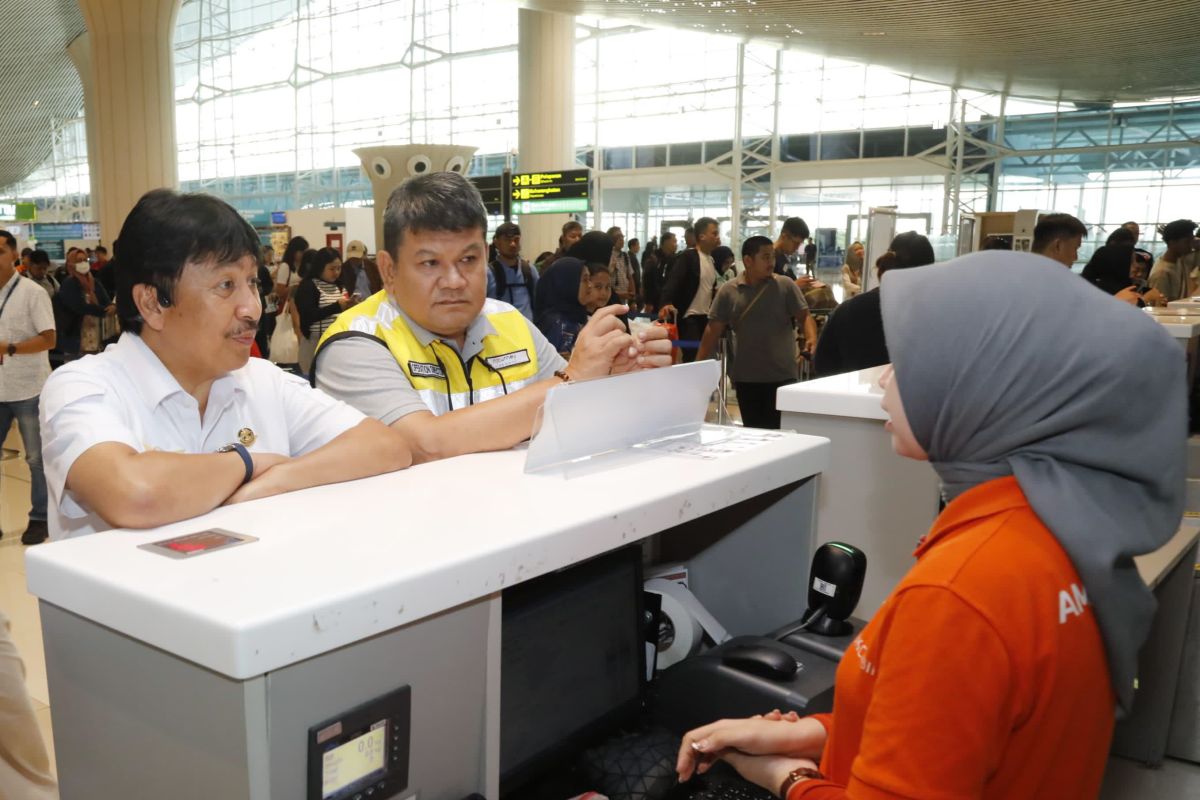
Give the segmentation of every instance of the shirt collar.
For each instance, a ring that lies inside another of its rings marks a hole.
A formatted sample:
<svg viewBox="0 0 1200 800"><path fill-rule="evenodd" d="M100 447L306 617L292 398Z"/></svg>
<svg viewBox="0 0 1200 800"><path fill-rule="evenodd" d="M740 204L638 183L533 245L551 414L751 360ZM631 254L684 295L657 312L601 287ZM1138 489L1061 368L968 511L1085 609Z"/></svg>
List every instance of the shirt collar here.
<svg viewBox="0 0 1200 800"><path fill-rule="evenodd" d="M1028 501L1014 476L1008 476L985 482L965 492L950 503L938 517L929 533L921 539L914 554L918 558L965 525L1015 508L1028 507Z"/></svg>
<svg viewBox="0 0 1200 800"><path fill-rule="evenodd" d="M139 391L149 406L155 408L168 398L180 393L187 394L177 380L139 335L129 332L124 332L114 348L110 348L119 360L125 363ZM232 400L235 392L246 392L241 369L217 378L210 389L210 407L226 404Z"/></svg>
<svg viewBox="0 0 1200 800"><path fill-rule="evenodd" d="M497 331L486 315L485 310L481 311L468 327L464 339L464 344L460 353L464 358L468 358L482 351L484 338L491 335L496 335ZM458 351L457 343L452 339L446 339L424 328L417 323L397 304L389 294L388 302L396 313L407 325L422 346L428 349L434 340L441 341Z"/></svg>

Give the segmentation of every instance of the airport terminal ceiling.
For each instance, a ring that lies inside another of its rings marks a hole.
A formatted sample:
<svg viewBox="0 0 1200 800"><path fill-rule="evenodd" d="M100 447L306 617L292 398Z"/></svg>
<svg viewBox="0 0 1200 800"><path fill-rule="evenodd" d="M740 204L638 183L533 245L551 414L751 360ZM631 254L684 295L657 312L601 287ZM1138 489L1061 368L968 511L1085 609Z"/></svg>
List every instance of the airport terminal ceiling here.
<svg viewBox="0 0 1200 800"><path fill-rule="evenodd" d="M0 5L0 74L4 75L0 95L0 186L6 186L24 178L49 155L51 148L51 130L54 122L75 117L83 108L83 89L67 50L69 43L85 31L85 22L76 0L1 0Z"/></svg>
<svg viewBox="0 0 1200 800"><path fill-rule="evenodd" d="M963 0L954 3L929 0L841 0L827 4L801 0L523 0L528 7L627 20L642 26L706 31L879 66L939 83L1030 98L1064 99L1080 102L1131 101L1200 95L1200 17L1190 0L1167 0L1138 4L1106 0L1062 0L1052 3L1012 0L1004 5L981 0ZM7 78L0 90L0 187L22 180L50 155L53 127L75 117L82 111L82 89L65 47L86 28L76 0L3 0L0 30L0 67ZM270 3L271 9L285 15L306 1Z"/></svg>
<svg viewBox="0 0 1200 800"><path fill-rule="evenodd" d="M1034 99L1088 102L1138 101L1200 94L1200 8L1191 0L1154 0L1140 4L1120 0L955 0L693 0L524 0L525 7L623 19L643 25L708 31L840 59L858 61L943 84Z"/></svg>

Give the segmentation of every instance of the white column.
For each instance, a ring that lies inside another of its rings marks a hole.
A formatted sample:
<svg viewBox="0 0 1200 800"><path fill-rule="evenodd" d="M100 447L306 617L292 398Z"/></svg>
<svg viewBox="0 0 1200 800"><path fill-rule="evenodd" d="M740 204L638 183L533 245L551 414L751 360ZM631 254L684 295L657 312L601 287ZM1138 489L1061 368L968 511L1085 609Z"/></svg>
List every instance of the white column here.
<svg viewBox="0 0 1200 800"><path fill-rule="evenodd" d="M101 236L107 243L114 240L133 205L147 190L178 186L173 67L173 34L180 0L79 0L90 38L90 66L94 91L90 102L85 98L89 143L89 165L93 189L99 196L99 204L93 194L93 215L101 225Z"/></svg>
<svg viewBox="0 0 1200 800"><path fill-rule="evenodd" d="M569 170L575 164L574 139L575 22L572 15L526 9L518 9L519 37L519 172ZM556 249L562 226L570 217L566 213L520 216L523 255L531 260L541 252Z"/></svg>
<svg viewBox="0 0 1200 800"><path fill-rule="evenodd" d="M95 84L92 71L92 53L89 33L85 32L77 37L68 45L67 50L80 78L84 95L86 143L90 185L89 194L89 204L92 211L90 219L96 220L100 214L101 202L101 192L99 184L100 156L97 140L97 124L93 116L98 106L95 95Z"/></svg>

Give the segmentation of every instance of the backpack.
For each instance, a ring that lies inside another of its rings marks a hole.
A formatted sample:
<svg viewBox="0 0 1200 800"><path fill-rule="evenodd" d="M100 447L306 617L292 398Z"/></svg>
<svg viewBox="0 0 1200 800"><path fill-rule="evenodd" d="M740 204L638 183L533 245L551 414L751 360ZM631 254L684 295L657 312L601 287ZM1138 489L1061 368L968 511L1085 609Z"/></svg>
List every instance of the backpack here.
<svg viewBox="0 0 1200 800"><path fill-rule="evenodd" d="M492 271L495 282L497 295L502 295L509 290L505 267L497 260L492 261L489 265ZM522 273L523 283L513 285L526 287L532 300L532 288L533 284L532 267L525 259L519 259L519 267ZM513 299L510 293L509 302Z"/></svg>

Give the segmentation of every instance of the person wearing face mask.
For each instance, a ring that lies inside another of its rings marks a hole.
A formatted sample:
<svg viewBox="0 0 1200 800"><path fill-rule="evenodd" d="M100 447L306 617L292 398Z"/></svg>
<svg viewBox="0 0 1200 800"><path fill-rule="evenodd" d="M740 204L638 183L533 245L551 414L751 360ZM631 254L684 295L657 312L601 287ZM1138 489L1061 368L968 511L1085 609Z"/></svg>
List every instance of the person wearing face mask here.
<svg viewBox="0 0 1200 800"><path fill-rule="evenodd" d="M110 295L101 282L96 279L86 258L78 257L68 260L70 268L57 293L63 327L59 333L58 348L68 358L79 355L99 352L101 348L101 322L106 316L115 312L116 308Z"/></svg>
<svg viewBox="0 0 1200 800"><path fill-rule="evenodd" d="M1152 318L1095 290L1066 270L1048 270L1041 256L995 251L968 255L941 265L890 273L882 279L882 312L892 363L881 384L893 449L901 456L930 463L940 478L946 506L915 550L916 563L847 650L837 670L833 712L801 719L772 713L756 719L723 720L685 735L676 765L682 779L722 758L749 779L789 800L842 800L846 798L1094 798L1100 793L1117 712L1128 712L1133 701L1138 653L1154 618L1156 603L1132 561L1172 539L1184 509L1187 450L1186 364L1172 338ZM1127 414L1129 397L1156 397L1155 414Z"/></svg>
<svg viewBox="0 0 1200 800"><path fill-rule="evenodd" d="M125 333L103 353L72 362L56 370L43 388L40 410L45 471L51 503L50 537L65 538L116 528L152 528L208 512L218 506L403 468L412 461L404 437L261 359L249 358L261 309L257 275L261 257L256 233L234 209L215 197L161 189L143 195L125 221L116 245L119 320Z"/></svg>

